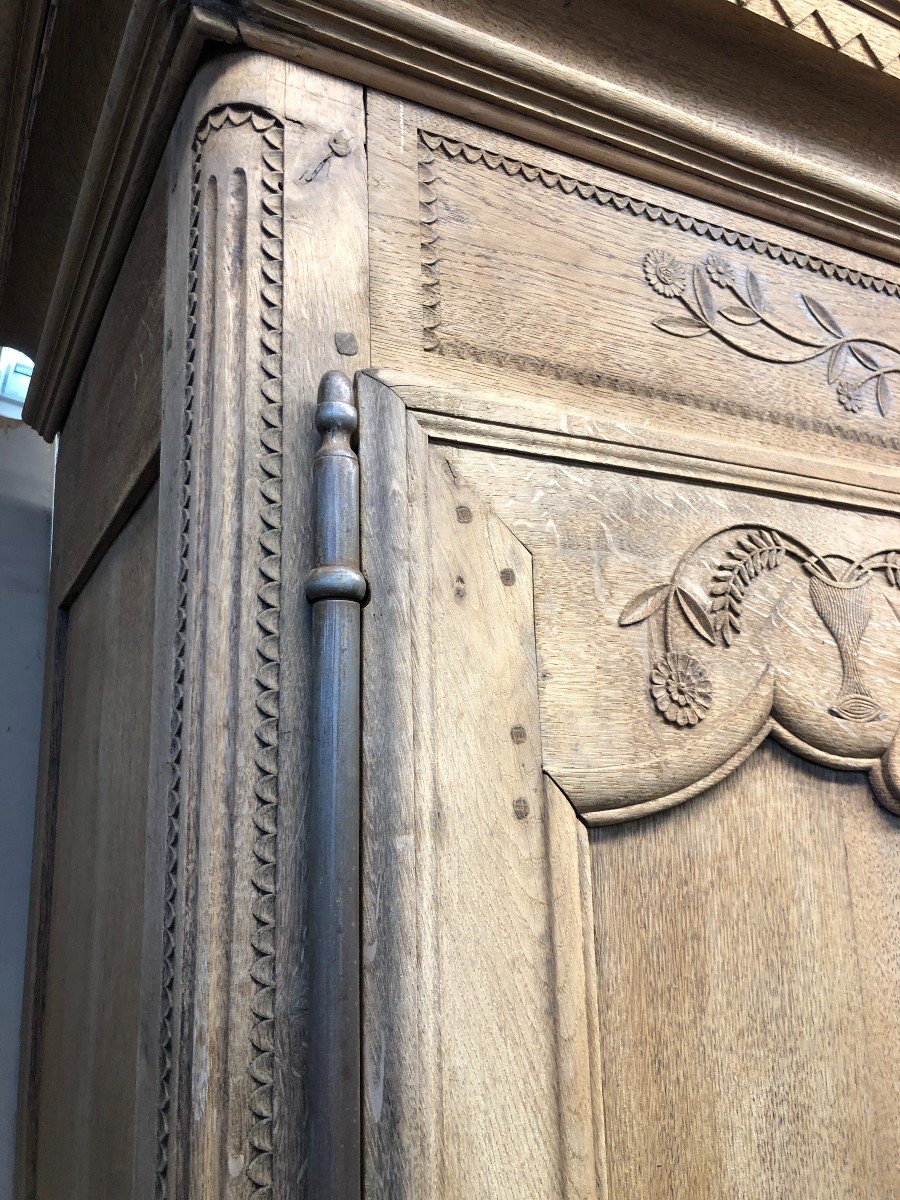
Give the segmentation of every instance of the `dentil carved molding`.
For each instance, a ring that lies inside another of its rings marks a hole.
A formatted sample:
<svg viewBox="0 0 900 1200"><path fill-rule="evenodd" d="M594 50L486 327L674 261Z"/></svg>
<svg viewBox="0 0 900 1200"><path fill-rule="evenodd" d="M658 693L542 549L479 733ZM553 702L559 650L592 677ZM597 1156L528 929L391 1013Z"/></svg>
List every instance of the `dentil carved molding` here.
<svg viewBox="0 0 900 1200"><path fill-rule="evenodd" d="M191 598L205 581L192 578L200 552L194 544L192 518L198 504L209 505L196 494L196 444L201 399L207 432L216 380L210 364L226 325L216 317L217 294L225 265L236 273L230 281L239 296L244 289L244 273L258 257L259 277L250 277L246 290L258 331L258 386L249 390L250 426L257 431L246 452L254 466L256 519L255 722L247 734L255 774L252 809L253 833L250 1019L247 1175L256 1194L272 1194L275 951L275 905L279 764L278 753L280 633L282 418L283 123L267 111L250 105L230 104L213 108L198 125L192 144L184 377L180 474L180 550L171 718L170 781L167 797L166 860L157 1140L156 1194L159 1200L169 1197L169 1153L172 1093L176 960L176 901L183 859L185 700ZM221 179L205 167L205 151L222 131L250 131L256 138L256 163L233 163ZM258 196L259 209L254 218L248 210L251 196ZM258 189L247 181L253 167L258 173ZM258 253L252 254L252 231L255 227ZM241 356L231 344L225 355Z"/></svg>

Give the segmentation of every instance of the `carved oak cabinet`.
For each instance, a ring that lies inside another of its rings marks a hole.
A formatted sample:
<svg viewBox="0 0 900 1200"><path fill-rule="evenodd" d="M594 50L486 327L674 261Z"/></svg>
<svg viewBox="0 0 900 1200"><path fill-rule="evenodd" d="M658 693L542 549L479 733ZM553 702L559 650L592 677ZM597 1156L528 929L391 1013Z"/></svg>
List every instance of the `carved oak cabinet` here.
<svg viewBox="0 0 900 1200"><path fill-rule="evenodd" d="M0 336L37 356L26 419L59 446L46 697L18 1119L19 1200L783 1200L899 1200L900 1163L900 11L894 0L483 3L479 0L267 0L195 5L99 3L83 29L72 5L29 3L10 17L18 42L0 194L5 271ZM35 265L23 294L12 286L29 254Z"/></svg>

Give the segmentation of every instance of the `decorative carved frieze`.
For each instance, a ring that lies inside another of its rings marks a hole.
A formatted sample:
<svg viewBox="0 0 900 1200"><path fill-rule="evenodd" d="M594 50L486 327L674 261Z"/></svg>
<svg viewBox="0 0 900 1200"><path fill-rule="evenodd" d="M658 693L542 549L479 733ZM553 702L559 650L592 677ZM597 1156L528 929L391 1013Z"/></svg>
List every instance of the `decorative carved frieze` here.
<svg viewBox="0 0 900 1200"><path fill-rule="evenodd" d="M820 360L827 364L827 384L833 385L836 400L846 411L856 413L873 401L882 417L888 416L892 402L890 377L900 374L900 345L861 335L848 335L830 311L816 297L801 292L800 299L813 326L805 328L785 321L767 302L765 286L758 274L748 267L742 279L729 259L713 254L690 266L664 251L649 251L642 260L645 279L657 294L677 301L684 311L679 315L654 320L654 327L679 338L697 338L709 334L726 346L759 361L789 366ZM750 329L765 336L752 337Z"/></svg>
<svg viewBox="0 0 900 1200"><path fill-rule="evenodd" d="M863 0L859 3L849 0L728 0L740 7L851 57L870 67L900 77L900 12L882 0Z"/></svg>
<svg viewBox="0 0 900 1200"><path fill-rule="evenodd" d="M900 345L891 334L893 301L900 295L899 281L747 232L470 142L419 128L418 153L421 347L427 354L716 413L890 450L900 449L891 410L893 378L900 370ZM571 290L589 288L596 303L582 305L567 340L549 333L564 305L548 305L547 335L523 335L540 292L567 270ZM735 352L725 378L683 356L677 370L664 370L654 343L676 337L714 341ZM515 268L518 288L501 292L495 307L476 322L467 316L471 303L462 304L462 280L476 284L475 270L496 272L488 291ZM509 220L519 219L534 254L519 265L517 252L495 229L495 209ZM671 315L654 308L617 281L623 267L674 304ZM784 396L775 396L776 377L761 378L740 364L737 354L772 368L796 368ZM492 182L472 177L471 190L481 201L460 221L465 176L480 170L495 176ZM655 227L642 238L633 226L617 239L615 225L628 217ZM811 370L821 361L834 403L829 404ZM819 277L819 287L796 286L789 276L796 271ZM686 243L691 235L716 244L708 253L693 253ZM646 310L646 322L667 337L647 336L637 320ZM572 198L571 226L558 224L569 216L560 196ZM514 310L521 292L521 320Z"/></svg>
<svg viewBox="0 0 900 1200"><path fill-rule="evenodd" d="M859 657L859 645L872 616L873 584L878 578L895 590L900 582L900 550L881 550L854 561L841 555L821 556L790 535L768 527L736 527L722 532L733 535L710 580L708 601L702 600L679 583L679 572L686 559L702 553L708 539L688 553L676 569L670 581L643 592L624 609L618 623L624 627L655 618L664 652L650 668L650 691L657 709L665 718L683 728L698 724L710 707L711 692L707 675L690 653L677 648L673 617L676 607L695 633L712 645L730 646L740 633L744 602L749 586L765 572L777 570L793 560L808 573L810 602L838 648L843 672L840 688L827 710L841 720L864 722L883 720L888 716L866 685ZM885 597L900 620L897 602Z"/></svg>
<svg viewBox="0 0 900 1200"><path fill-rule="evenodd" d="M799 655L788 654L788 668L762 651L768 662L752 690L771 694L772 715L762 727L783 737L794 749L839 757L846 748L830 745L829 724L816 721L816 710L849 726L866 726L867 760L858 765L868 767L877 799L893 812L900 812L900 779L895 760L894 739L900 714L891 687L872 662L876 648L870 645L866 662L860 650L880 597L885 608L900 621L900 550L886 547L854 557L841 553L819 553L791 532L764 525L733 525L705 537L684 553L667 582L652 586L634 597L619 614L620 627L648 624L649 667L646 686L657 714L677 728L688 732L707 717L727 721L716 698L707 660L701 661L689 643L697 637L726 656L743 633L745 602L762 576L776 575L785 581L780 594L770 599L762 625L756 620L754 636L764 642L771 624L777 625L786 595L798 595L798 568L807 578L807 602L831 640L818 638L808 625L798 635ZM779 701L775 676L786 669L802 677L803 703ZM829 670L820 670L818 659L828 660L836 648L840 664L840 683L829 693ZM877 654L891 655L882 633L877 642ZM702 562L704 570L698 581L697 567Z"/></svg>
<svg viewBox="0 0 900 1200"><path fill-rule="evenodd" d="M897 515L791 497L789 485L780 496L657 473L650 453L635 472L589 466L573 448L569 462L540 457L538 440L526 452L510 455L443 446L455 484L485 499L532 555L544 767L590 824L616 823L683 803L734 771L770 734L808 760L829 767L867 773L875 796L885 808L900 814L900 542Z"/></svg>

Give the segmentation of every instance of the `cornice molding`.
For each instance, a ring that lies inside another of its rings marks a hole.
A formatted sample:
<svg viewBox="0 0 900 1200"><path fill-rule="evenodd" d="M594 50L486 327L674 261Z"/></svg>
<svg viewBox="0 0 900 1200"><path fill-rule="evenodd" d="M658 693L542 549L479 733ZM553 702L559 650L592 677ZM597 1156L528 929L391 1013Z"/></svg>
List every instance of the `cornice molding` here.
<svg viewBox="0 0 900 1200"><path fill-rule="evenodd" d="M0 290L4 288L21 183L34 119L44 77L48 53L58 7L58 0L42 0L25 8L10 91L10 105L6 120L6 129L0 157Z"/></svg>
<svg viewBox="0 0 900 1200"><path fill-rule="evenodd" d="M699 117L685 109L579 69L402 0L247 0L187 6L179 0L135 0L94 144L43 329L26 420L50 439L64 420L93 336L161 155L164 142L204 43L217 42L259 50L366 85L697 197L894 262L900 262L900 198L887 189L852 177L846 170L797 155Z"/></svg>
<svg viewBox="0 0 900 1200"><path fill-rule="evenodd" d="M304 65L341 74L380 89L680 190L900 262L900 201L895 195L822 163L806 160L677 108L421 8L408 0L246 0L247 19L238 21L242 39L248 46L285 56Z"/></svg>
<svg viewBox="0 0 900 1200"><path fill-rule="evenodd" d="M206 41L235 42L235 30L216 13L185 5L179 0L136 0L124 33L101 119L98 123L43 328L23 419L49 440L58 433L70 405L93 338L149 191L172 125Z"/></svg>
<svg viewBox="0 0 900 1200"><path fill-rule="evenodd" d="M892 0L729 0L727 1L848 56L872 68L900 78L900 6Z"/></svg>

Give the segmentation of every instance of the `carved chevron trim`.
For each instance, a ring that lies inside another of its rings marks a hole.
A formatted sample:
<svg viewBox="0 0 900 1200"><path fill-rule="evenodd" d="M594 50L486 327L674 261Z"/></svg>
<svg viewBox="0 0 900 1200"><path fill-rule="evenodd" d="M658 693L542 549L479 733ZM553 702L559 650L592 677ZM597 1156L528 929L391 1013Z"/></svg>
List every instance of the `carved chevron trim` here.
<svg viewBox="0 0 900 1200"><path fill-rule="evenodd" d="M274 944L277 829L280 627L282 360L281 356L283 236L283 124L271 114L238 104L215 108L200 121L194 137L190 202L187 317L185 359L185 396L182 424L180 535L175 653L173 675L169 784L166 811L162 989L157 1134L156 1197L168 1199L177 890L179 877L185 660L191 528L193 429L195 402L202 165L204 145L218 129L251 125L261 137L262 185L260 311L261 326L260 507L256 710L260 717L254 729L256 770L254 824L253 978L250 1074L255 1086L249 1098L251 1125L247 1174L258 1196L271 1198L272 1154L275 959Z"/></svg>
<svg viewBox="0 0 900 1200"><path fill-rule="evenodd" d="M733 4L849 56L870 67L900 77L900 13L889 11L886 5L875 0L857 4L847 0L735 0L727 1Z"/></svg>
<svg viewBox="0 0 900 1200"><path fill-rule="evenodd" d="M539 182L548 189L553 189L657 223L673 226L723 244L846 282L892 296L900 296L900 282L877 276L723 226L631 196L614 192L599 185L577 179L448 137L419 129L420 218L423 228L423 247L426 227L429 235L426 243L434 250L436 239L430 227L435 223L434 152L439 150L449 159L463 158L466 162L482 165L492 171L500 170L510 177L521 177L530 182ZM437 280L437 257L430 265Z"/></svg>

